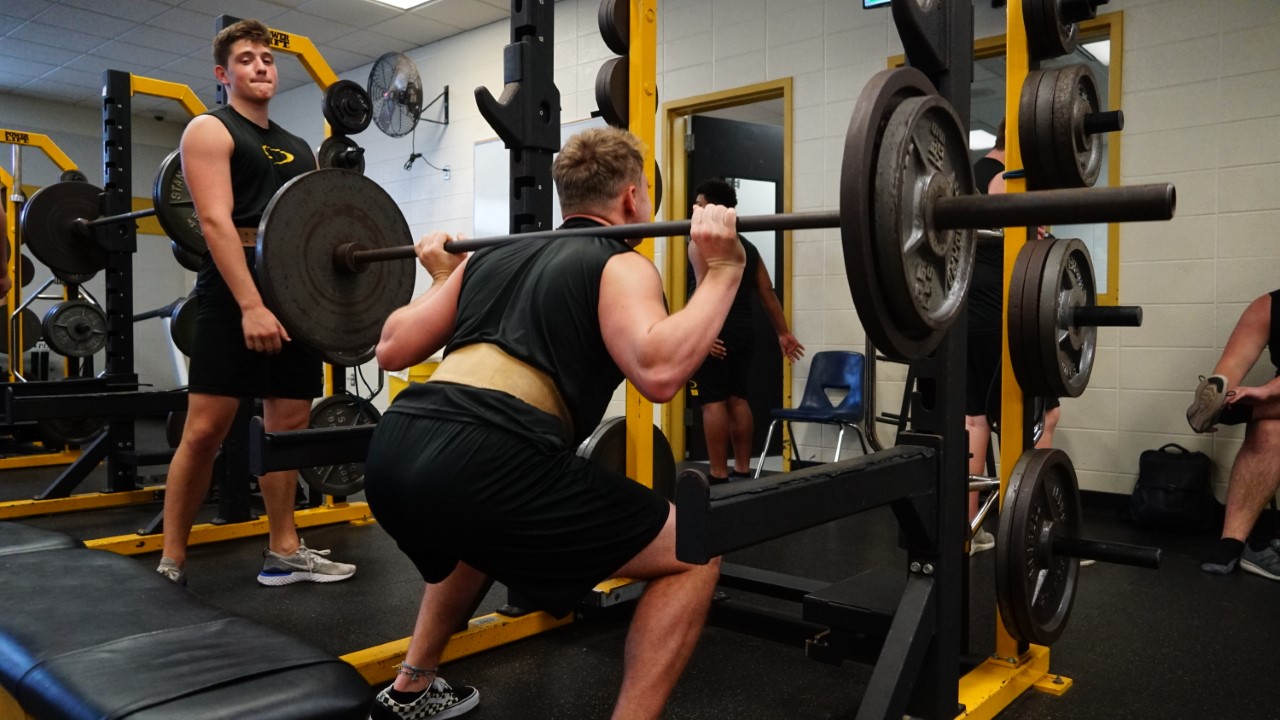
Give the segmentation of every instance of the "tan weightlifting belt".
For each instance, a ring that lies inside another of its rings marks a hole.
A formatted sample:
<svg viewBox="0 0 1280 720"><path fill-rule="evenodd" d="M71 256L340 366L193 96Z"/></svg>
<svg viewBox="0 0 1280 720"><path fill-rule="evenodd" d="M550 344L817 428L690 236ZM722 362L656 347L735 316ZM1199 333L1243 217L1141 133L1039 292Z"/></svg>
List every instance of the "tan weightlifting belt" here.
<svg viewBox="0 0 1280 720"><path fill-rule="evenodd" d="M236 230L243 247L255 247L257 243L257 236L258 230L256 227L250 228L237 227Z"/></svg>
<svg viewBox="0 0 1280 720"><path fill-rule="evenodd" d="M493 344L477 343L450 352L433 372L426 382L443 381L505 392L541 410L559 418L568 436L572 436L571 416L552 379L543 372L512 356Z"/></svg>

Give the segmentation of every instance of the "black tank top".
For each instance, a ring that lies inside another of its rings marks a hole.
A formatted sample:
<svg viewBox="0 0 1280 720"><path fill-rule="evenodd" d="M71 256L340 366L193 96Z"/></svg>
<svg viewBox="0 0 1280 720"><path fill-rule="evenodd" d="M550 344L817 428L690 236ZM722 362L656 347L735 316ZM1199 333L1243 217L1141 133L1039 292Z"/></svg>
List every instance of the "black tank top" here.
<svg viewBox="0 0 1280 720"><path fill-rule="evenodd" d="M236 227L257 227L263 211L276 192L290 179L316 169L316 161L311 149L303 139L286 131L273 121L265 130L241 115L228 104L208 112L221 121L232 137L234 144L230 166L233 195L232 219Z"/></svg>
<svg viewBox="0 0 1280 720"><path fill-rule="evenodd" d="M746 258L741 280L719 336L730 352L747 352L753 348L755 339L752 294L757 292L756 279L760 257L758 249L746 238L739 234L738 238L744 249ZM688 295L692 296L696 289L695 276L691 263L687 268Z"/></svg>
<svg viewBox="0 0 1280 720"><path fill-rule="evenodd" d="M1276 376L1280 378L1280 312L1277 312L1277 305L1280 304L1280 290L1276 290L1270 293L1271 302L1270 325L1270 334L1268 340L1269 353L1272 364L1276 367Z"/></svg>
<svg viewBox="0 0 1280 720"><path fill-rule="evenodd" d="M523 240L476 252L467 263L460 292L455 330L445 353L475 343L490 343L548 375L556 384L574 422L574 445L582 441L599 423L615 391L624 377L604 345L598 317L600 283L605 264L616 255L633 250L623 241L596 237L568 237L548 240ZM563 229L598 226L594 221L575 217L562 224Z"/></svg>
<svg viewBox="0 0 1280 720"><path fill-rule="evenodd" d="M975 262L968 300L969 333L1000 331L1003 325L1003 244L999 242L978 243L975 255ZM1004 164L994 158L983 157L974 164L975 183L979 193L986 194L991 180L1004 171Z"/></svg>

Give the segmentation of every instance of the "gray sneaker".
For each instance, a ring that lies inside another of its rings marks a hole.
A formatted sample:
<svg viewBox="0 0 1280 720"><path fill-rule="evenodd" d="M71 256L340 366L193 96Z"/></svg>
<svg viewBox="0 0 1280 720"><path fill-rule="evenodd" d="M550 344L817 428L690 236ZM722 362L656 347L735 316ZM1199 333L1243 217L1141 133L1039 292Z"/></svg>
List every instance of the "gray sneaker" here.
<svg viewBox="0 0 1280 720"><path fill-rule="evenodd" d="M182 569L179 568L173 559L166 557L162 557L155 571L164 577L168 580L183 586L187 584L185 575Z"/></svg>
<svg viewBox="0 0 1280 720"><path fill-rule="evenodd" d="M1194 399L1191 405L1187 408L1186 415L1190 427L1197 433L1209 432L1217 422L1228 394L1226 390L1227 379L1222 375L1212 375L1208 377L1201 377L1200 382L1196 389Z"/></svg>
<svg viewBox="0 0 1280 720"><path fill-rule="evenodd" d="M268 549L264 550L264 561L262 569L257 579L260 584L268 586L280 586L300 582L312 582L325 583L341 581L350 578L356 571L355 565L327 560L330 550L312 550L300 542L298 550L290 556L282 556Z"/></svg>
<svg viewBox="0 0 1280 720"><path fill-rule="evenodd" d="M1255 551L1246 543L1239 561L1239 565L1244 571L1273 580L1280 580L1280 539L1273 538L1265 549Z"/></svg>
<svg viewBox="0 0 1280 720"><path fill-rule="evenodd" d="M995 539L993 534L983 529L979 529L977 533L972 537L970 545L970 555L989 550L995 547Z"/></svg>

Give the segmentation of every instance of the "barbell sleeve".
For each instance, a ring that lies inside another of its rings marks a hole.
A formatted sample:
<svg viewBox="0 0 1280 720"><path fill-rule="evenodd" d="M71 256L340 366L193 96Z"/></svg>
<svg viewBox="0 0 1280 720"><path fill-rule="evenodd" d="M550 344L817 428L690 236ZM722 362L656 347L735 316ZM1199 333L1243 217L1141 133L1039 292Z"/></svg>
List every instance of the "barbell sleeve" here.
<svg viewBox="0 0 1280 720"><path fill-rule="evenodd" d="M1081 559L1090 559L1109 563L1154 569L1159 569L1162 552L1159 548L1060 536L1053 540L1052 550L1054 554Z"/></svg>
<svg viewBox="0 0 1280 720"><path fill-rule="evenodd" d="M1074 309L1071 320L1071 325L1078 327L1141 327L1143 319L1143 310L1141 306L1082 306Z"/></svg>
<svg viewBox="0 0 1280 720"><path fill-rule="evenodd" d="M82 220L85 227L95 227L101 225L118 223L152 216L156 215L156 209L153 207L117 215L105 216L90 220Z"/></svg>
<svg viewBox="0 0 1280 720"><path fill-rule="evenodd" d="M1083 129L1086 134L1099 134L1122 131L1124 124L1123 110L1110 111L1088 114L1083 119Z"/></svg>
<svg viewBox="0 0 1280 720"><path fill-rule="evenodd" d="M970 195L937 198L933 207L932 226L938 229L1004 227L1170 220L1173 216L1177 199L1173 184L1149 184L1123 187L1065 189L986 195Z"/></svg>

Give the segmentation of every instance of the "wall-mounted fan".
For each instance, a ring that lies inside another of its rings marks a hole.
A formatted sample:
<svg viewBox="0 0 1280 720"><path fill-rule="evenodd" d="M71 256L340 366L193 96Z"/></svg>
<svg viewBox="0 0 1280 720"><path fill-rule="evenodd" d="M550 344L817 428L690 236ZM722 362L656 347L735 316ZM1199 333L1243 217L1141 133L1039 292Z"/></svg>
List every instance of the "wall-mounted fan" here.
<svg viewBox="0 0 1280 720"><path fill-rule="evenodd" d="M379 57L371 69L367 89L372 103L373 119L378 128L390 137L402 137L413 131L421 114L423 97L421 77L413 60L401 52L388 52Z"/></svg>

